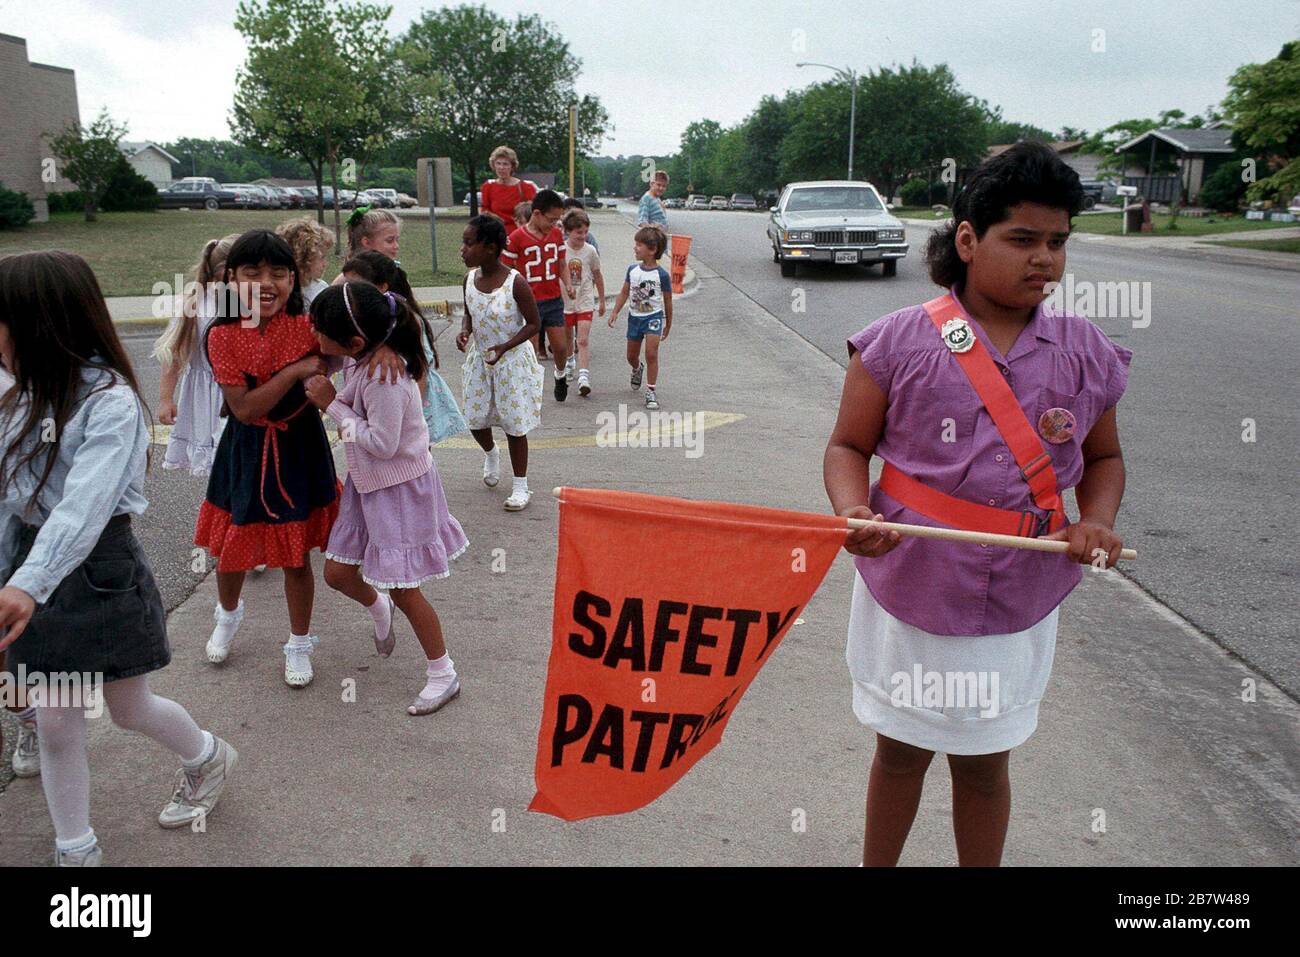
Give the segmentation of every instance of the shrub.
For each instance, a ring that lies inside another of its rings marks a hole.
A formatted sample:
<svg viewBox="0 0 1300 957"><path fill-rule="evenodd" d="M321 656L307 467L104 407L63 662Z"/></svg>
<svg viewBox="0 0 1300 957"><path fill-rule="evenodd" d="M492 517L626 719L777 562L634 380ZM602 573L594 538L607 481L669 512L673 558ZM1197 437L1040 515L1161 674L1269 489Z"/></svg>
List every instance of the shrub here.
<svg viewBox="0 0 1300 957"><path fill-rule="evenodd" d="M1243 180L1241 162L1230 160L1222 164L1206 179L1199 197L1200 204L1220 212L1232 212L1236 210L1245 194L1248 184Z"/></svg>
<svg viewBox="0 0 1300 957"><path fill-rule="evenodd" d="M79 189L61 192L52 192L47 195L50 214L61 212L83 212L85 203L84 195Z"/></svg>
<svg viewBox="0 0 1300 957"><path fill-rule="evenodd" d="M910 180L901 187L899 194L904 206L910 207L929 206L929 184L925 179L915 178Z"/></svg>
<svg viewBox="0 0 1300 957"><path fill-rule="evenodd" d="M145 211L158 209L158 197L156 188L148 180L137 174L123 156L115 166L100 204L100 209L104 211Z"/></svg>
<svg viewBox="0 0 1300 957"><path fill-rule="evenodd" d="M25 225L35 217L35 209L26 193L6 189L0 183L0 229L7 228L17 228Z"/></svg>

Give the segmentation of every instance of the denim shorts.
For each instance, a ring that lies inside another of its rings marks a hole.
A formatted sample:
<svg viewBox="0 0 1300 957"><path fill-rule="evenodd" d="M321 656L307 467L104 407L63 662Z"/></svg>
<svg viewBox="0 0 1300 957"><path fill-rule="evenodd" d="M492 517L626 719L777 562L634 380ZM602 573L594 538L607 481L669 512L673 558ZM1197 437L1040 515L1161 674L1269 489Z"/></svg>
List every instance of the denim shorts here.
<svg viewBox="0 0 1300 957"><path fill-rule="evenodd" d="M557 327L564 327L565 323L563 298L558 298L537 301L537 305L541 321L542 329Z"/></svg>
<svg viewBox="0 0 1300 957"><path fill-rule="evenodd" d="M650 315L640 316L629 313L627 337L628 340L641 341L646 335L661 336L663 327L664 315L661 311Z"/></svg>
<svg viewBox="0 0 1300 957"><path fill-rule="evenodd" d="M100 673L106 682L140 675L165 667L171 660L162 599L143 551L131 530L129 514L112 518L86 560L66 576L43 605L38 606L24 633L9 648L8 670L14 672L21 663L29 674ZM34 542L38 528L22 526L14 568L20 567Z"/></svg>

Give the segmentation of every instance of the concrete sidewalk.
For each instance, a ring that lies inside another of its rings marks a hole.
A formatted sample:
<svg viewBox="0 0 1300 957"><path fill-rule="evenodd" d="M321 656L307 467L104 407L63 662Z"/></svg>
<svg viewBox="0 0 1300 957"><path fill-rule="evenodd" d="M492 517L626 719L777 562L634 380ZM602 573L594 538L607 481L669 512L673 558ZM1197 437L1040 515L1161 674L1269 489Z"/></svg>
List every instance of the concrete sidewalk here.
<svg viewBox="0 0 1300 957"><path fill-rule="evenodd" d="M737 709L722 743L665 796L637 813L570 824L527 812L550 636L558 512L548 489L565 483L825 512L820 463L843 381L843 370L727 282L697 262L698 287L678 303L672 337L663 347L660 397L665 411L725 413L703 436L703 456L688 459L682 450L595 447L596 413L641 404L628 386L621 331L595 324L592 398L544 401L542 429L531 437L531 507L517 515L501 509L508 487L484 488L479 451L466 439L451 440L434 452L451 507L473 543L448 579L428 586L464 684L462 696L438 715L410 719L403 709L422 683L423 657L404 621L393 658L376 658L365 611L318 585L316 682L299 692L283 685L281 651L288 625L277 572L249 579L248 615L229 662L217 668L202 658L216 596L211 576L169 619L175 660L151 682L240 749L241 763L205 833L161 831L154 818L170 792L174 763L160 748L101 719L91 724L92 819L111 865L749 864L851 865L859 859L864 791L874 738L853 717L843 646L854 567L844 553ZM1005 859L1008 864L1123 865L1296 864L1300 817L1300 708L1114 572L1089 574L1063 608L1055 667L1037 732L1012 758L1013 812ZM48 863L53 835L38 780L20 780L0 796L0 866ZM947 766L934 762L903 864L954 864ZM444 376L457 384L460 353L444 348ZM1159 561L1158 542L1136 541L1142 561Z"/></svg>

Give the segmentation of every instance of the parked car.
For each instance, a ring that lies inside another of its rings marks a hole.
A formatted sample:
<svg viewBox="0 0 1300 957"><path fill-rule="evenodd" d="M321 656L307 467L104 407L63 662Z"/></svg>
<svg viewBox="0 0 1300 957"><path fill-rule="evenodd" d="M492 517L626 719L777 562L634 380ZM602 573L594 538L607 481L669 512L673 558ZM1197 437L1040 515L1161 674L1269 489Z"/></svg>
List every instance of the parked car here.
<svg viewBox="0 0 1300 957"><path fill-rule="evenodd" d="M710 202L709 197L698 194L691 194L686 201L685 208L689 210L697 210L708 209Z"/></svg>
<svg viewBox="0 0 1300 957"><path fill-rule="evenodd" d="M264 209L270 207L270 199L260 188L251 184L235 183L222 184L224 189L242 192L249 197L249 208Z"/></svg>
<svg viewBox="0 0 1300 957"><path fill-rule="evenodd" d="M908 252L903 224L886 210L885 204L873 186L864 182L831 180L790 183L786 186L771 214L767 230L774 262L780 264L782 277L794 277L798 261L814 261L841 264L882 264L884 276L896 276L897 264Z"/></svg>
<svg viewBox="0 0 1300 957"><path fill-rule="evenodd" d="M668 198L663 201L663 204L666 209L680 209L685 208L685 201L681 198Z"/></svg>
<svg viewBox="0 0 1300 957"><path fill-rule="evenodd" d="M724 196L718 195L711 198L708 208L714 210L726 210L730 209L728 199Z"/></svg>
<svg viewBox="0 0 1300 957"><path fill-rule="evenodd" d="M418 199L407 194L399 192L397 195L398 199L398 205L402 208L410 208L418 206Z"/></svg>
<svg viewBox="0 0 1300 957"><path fill-rule="evenodd" d="M214 180L206 178L185 178L158 192L160 208L203 208L213 211L220 208L233 209L249 208L253 201L249 194L224 188Z"/></svg>
<svg viewBox="0 0 1300 957"><path fill-rule="evenodd" d="M603 208L604 204L594 195L589 194L580 198L584 208L589 209L596 209Z"/></svg>
<svg viewBox="0 0 1300 957"><path fill-rule="evenodd" d="M757 204L754 198L751 194L737 193L733 193L730 198L730 208L734 210L757 210Z"/></svg>
<svg viewBox="0 0 1300 957"><path fill-rule="evenodd" d="M383 208L395 208L399 205L398 194L395 189L385 188L372 188L366 191L366 192L373 196L377 197L383 202Z"/></svg>

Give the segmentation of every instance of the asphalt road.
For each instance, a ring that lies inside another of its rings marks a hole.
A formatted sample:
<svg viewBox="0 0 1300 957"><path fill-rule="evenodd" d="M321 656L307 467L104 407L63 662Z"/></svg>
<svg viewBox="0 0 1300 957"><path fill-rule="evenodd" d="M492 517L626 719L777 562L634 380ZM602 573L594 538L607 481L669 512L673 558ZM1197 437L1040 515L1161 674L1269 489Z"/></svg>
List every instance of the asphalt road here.
<svg viewBox="0 0 1300 957"><path fill-rule="evenodd" d="M1119 527L1142 556L1122 570L1141 587L1296 697L1300 692L1300 664L1296 653L1297 535L1293 486L1300 463L1300 406L1295 393L1300 365L1297 331L1300 314L1297 274L1116 246L1077 236L1070 241L1067 268L1077 281L1149 281L1150 322L1140 329L1129 319L1098 319L1098 324L1115 341L1135 351L1128 389L1119 409L1129 478ZM672 211L670 230L693 235L692 256L840 364L847 364L846 338L879 317L938 294L927 278L920 254L929 230L908 226L912 248L893 279L882 277L879 267L800 267L796 278L783 279L771 257L764 213ZM1255 442L1243 441L1244 419L1255 420Z"/></svg>

